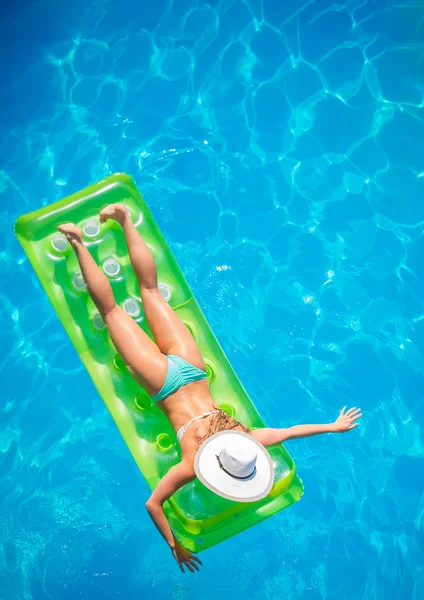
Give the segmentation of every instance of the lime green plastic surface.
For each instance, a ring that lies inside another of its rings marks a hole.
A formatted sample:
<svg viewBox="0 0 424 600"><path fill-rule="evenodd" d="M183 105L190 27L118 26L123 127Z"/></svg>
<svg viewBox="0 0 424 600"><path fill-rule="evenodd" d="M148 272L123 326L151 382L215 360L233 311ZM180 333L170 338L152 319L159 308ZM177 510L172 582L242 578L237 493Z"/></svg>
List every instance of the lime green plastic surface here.
<svg viewBox="0 0 424 600"><path fill-rule="evenodd" d="M85 289L81 289L80 270L71 246L62 249L64 237L57 233L57 225L71 221L82 227L86 225L85 242L97 263L102 266L107 259L114 258L120 266L119 272L109 278L117 302L121 305L130 297L136 300L142 312L134 319L151 336L143 314L140 295L136 279L131 267L123 233L119 225L112 221L99 225L97 217L101 209L111 203L124 203L129 209L132 219L151 250L157 265L159 282L170 296L169 303L192 333L205 359L212 395L221 408L251 428L263 427L264 423L238 379L212 332L159 228L131 178L124 174L116 174L61 201L19 218L15 225L15 231L53 306L113 418L148 485L153 489L170 468L180 460L180 449L169 421L127 371L112 343L106 329L102 329L96 308ZM256 503L236 503L219 497L208 490L197 480L185 485L166 502L164 508L169 522L180 541L193 552L205 549L259 522L298 500L303 492L302 482L296 474L294 462L282 445L269 448L275 467L275 484L268 497Z"/></svg>

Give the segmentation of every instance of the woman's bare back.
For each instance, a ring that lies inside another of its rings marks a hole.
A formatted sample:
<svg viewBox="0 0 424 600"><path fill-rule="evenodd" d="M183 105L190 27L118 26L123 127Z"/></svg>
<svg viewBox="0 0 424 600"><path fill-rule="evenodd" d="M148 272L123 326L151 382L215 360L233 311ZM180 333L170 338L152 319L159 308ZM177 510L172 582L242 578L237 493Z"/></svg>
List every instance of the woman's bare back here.
<svg viewBox="0 0 424 600"><path fill-rule="evenodd" d="M179 388L176 392L169 396L165 399L157 402L157 404L167 417L176 431L191 419L203 413L219 409L219 406L213 401L207 380L199 380Z"/></svg>

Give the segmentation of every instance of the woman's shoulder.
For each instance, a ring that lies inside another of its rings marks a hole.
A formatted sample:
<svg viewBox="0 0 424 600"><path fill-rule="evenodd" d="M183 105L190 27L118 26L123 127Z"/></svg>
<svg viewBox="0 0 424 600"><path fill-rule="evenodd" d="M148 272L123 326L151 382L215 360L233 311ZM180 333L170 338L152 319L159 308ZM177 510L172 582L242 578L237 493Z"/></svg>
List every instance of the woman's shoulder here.
<svg viewBox="0 0 424 600"><path fill-rule="evenodd" d="M187 465L188 469L191 466L194 472L194 459L196 452L196 436L190 432L186 432L186 434L182 438L180 442L181 456L181 462Z"/></svg>

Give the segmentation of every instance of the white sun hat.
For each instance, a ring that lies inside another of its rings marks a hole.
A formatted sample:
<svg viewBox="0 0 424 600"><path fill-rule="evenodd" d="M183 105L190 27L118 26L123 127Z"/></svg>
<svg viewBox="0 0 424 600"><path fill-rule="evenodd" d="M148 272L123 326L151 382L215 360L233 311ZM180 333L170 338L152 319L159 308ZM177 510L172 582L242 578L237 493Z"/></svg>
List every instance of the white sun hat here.
<svg viewBox="0 0 424 600"><path fill-rule="evenodd" d="M274 478L274 467L271 457L265 447L257 440L250 435L243 432L231 430L224 430L211 436L200 445L195 457L194 468L197 477L207 488L222 497L239 502L251 502L259 500L267 496L273 486Z"/></svg>

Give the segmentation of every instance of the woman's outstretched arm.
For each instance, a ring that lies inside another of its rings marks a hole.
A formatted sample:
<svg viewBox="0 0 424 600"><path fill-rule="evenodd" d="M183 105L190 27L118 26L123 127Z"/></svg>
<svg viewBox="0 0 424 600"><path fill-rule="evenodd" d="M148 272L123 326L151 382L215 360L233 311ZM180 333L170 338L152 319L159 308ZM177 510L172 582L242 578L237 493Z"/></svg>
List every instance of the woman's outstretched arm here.
<svg viewBox="0 0 424 600"><path fill-rule="evenodd" d="M281 443L291 439L302 438L325 433L344 433L358 426L357 420L362 416L359 408L353 407L347 411L345 406L341 411L335 422L327 424L299 425L287 428L266 428L254 430L250 433L265 446Z"/></svg>
<svg viewBox="0 0 424 600"><path fill-rule="evenodd" d="M170 470L161 480L146 503L146 508L156 527L169 546L175 559L176 559L182 572L184 572L184 565L192 572L199 569L197 563L202 564L200 560L181 545L173 533L167 521L163 508L163 503L177 490L185 484L195 479L194 469L184 462L181 462L170 469Z"/></svg>

